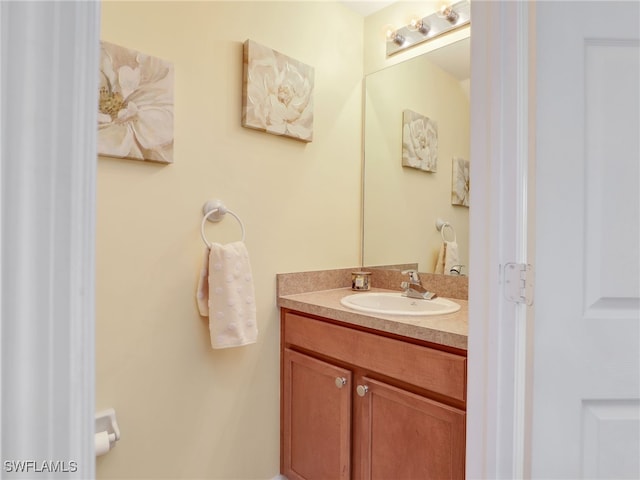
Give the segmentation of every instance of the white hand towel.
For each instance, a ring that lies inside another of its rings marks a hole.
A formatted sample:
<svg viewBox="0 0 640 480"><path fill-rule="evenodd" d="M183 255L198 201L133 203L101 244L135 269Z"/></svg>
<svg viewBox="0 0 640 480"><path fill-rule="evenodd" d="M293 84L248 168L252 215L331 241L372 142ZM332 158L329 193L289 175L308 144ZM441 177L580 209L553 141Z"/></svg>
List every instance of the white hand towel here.
<svg viewBox="0 0 640 480"><path fill-rule="evenodd" d="M209 317L209 327L212 348L217 349L246 345L257 341L257 333L256 312L254 288L248 253L243 242L236 242L224 245L213 243L206 253L208 261L203 268L198 287L197 297L198 305L201 315ZM208 297L207 308L203 308L205 297Z"/></svg>
<svg viewBox="0 0 640 480"><path fill-rule="evenodd" d="M458 246L456 241L444 241L441 246L435 268L433 273L449 275L452 267L459 264Z"/></svg>
<svg viewBox="0 0 640 480"><path fill-rule="evenodd" d="M200 315L205 317L209 315L209 308L208 304L209 298L209 283L208 279L209 273L209 260L210 250L207 246L204 253L203 263L200 274L197 290L196 297L198 308Z"/></svg>
<svg viewBox="0 0 640 480"><path fill-rule="evenodd" d="M443 242L440 247L437 260L436 259L436 264L434 269L434 273L439 274L443 274L444 272L444 262L446 246L446 242Z"/></svg>
<svg viewBox="0 0 640 480"><path fill-rule="evenodd" d="M446 242L445 256L444 267L444 273L447 275L451 275L451 268L454 266L459 264L458 246L457 242L454 241L450 242Z"/></svg>

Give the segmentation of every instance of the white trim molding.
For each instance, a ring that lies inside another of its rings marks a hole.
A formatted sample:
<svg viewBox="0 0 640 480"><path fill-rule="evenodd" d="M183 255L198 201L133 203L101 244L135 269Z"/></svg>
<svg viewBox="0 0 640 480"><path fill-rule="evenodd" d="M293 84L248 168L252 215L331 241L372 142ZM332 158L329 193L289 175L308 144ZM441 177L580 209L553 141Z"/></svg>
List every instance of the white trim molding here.
<svg viewBox="0 0 640 480"><path fill-rule="evenodd" d="M0 321L0 414L1 428L0 451L0 478L91 478L95 477L94 424L95 221L97 93L99 61L100 3L96 1L69 2L0 2L0 244L1 248Z"/></svg>
<svg viewBox="0 0 640 480"><path fill-rule="evenodd" d="M472 6L473 30L472 41L471 126L471 176L473 180L470 215L470 264L468 370L467 479L503 478L507 479L526 478L530 456L528 419L530 415L530 334L528 321L532 307L507 301L503 291L503 269L506 263L531 264L527 239L532 220L529 210L530 166L534 159L530 149L535 101L529 80L534 69L532 63L534 2L507 2L473 1Z"/></svg>

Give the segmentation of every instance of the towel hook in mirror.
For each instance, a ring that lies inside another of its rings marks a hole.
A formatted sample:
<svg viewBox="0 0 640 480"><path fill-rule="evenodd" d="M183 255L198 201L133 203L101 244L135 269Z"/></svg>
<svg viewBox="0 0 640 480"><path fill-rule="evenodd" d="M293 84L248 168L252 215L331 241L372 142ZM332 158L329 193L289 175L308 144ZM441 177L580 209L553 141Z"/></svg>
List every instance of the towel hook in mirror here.
<svg viewBox="0 0 640 480"><path fill-rule="evenodd" d="M453 235L453 242L456 242L457 239L455 231L451 224L445 221L440 218L439 217L436 221L436 226L437 230L441 232L441 234L443 241L443 242L448 240L445 239L445 235L444 231L445 227L449 227L450 228Z"/></svg>
<svg viewBox="0 0 640 480"><path fill-rule="evenodd" d="M243 223L237 215L225 207L223 203L217 199L206 201L203 207L203 218L201 224L201 236L207 247L211 248L211 244L207 239L204 230L205 224L207 220L211 222L218 222L222 220L225 214L229 214L237 220L241 228L242 238L243 243L245 239L245 228Z"/></svg>

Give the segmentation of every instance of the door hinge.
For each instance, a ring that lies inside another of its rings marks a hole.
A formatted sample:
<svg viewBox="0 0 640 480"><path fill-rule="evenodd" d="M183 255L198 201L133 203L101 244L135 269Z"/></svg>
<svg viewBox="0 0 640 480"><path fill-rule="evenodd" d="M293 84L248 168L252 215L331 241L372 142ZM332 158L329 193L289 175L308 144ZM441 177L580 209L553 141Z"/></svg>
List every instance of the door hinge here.
<svg viewBox="0 0 640 480"><path fill-rule="evenodd" d="M510 301L517 303L523 303L529 306L533 304L534 283L533 282L533 266L529 264L519 263L505 263L503 270L503 285L505 298Z"/></svg>

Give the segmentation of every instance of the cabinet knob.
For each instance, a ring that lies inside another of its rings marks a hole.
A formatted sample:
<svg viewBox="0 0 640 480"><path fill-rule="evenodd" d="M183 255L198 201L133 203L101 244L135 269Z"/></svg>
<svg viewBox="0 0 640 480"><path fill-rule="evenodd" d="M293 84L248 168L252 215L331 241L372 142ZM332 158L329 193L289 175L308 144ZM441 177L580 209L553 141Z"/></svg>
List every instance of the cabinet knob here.
<svg viewBox="0 0 640 480"><path fill-rule="evenodd" d="M357 394L361 397L364 397L368 391L369 390L368 386L364 385L358 385L356 389Z"/></svg>
<svg viewBox="0 0 640 480"><path fill-rule="evenodd" d="M343 377L336 377L335 382L336 387L338 388L342 388L347 383L347 379Z"/></svg>

